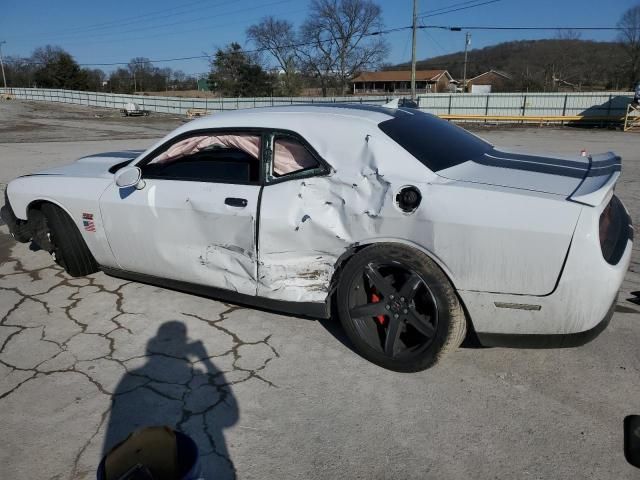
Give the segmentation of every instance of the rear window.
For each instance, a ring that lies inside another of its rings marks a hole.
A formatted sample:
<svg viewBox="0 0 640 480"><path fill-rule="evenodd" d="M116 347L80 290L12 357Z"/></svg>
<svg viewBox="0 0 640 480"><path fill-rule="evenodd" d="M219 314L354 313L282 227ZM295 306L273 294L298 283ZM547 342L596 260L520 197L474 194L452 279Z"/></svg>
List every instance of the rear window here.
<svg viewBox="0 0 640 480"><path fill-rule="evenodd" d="M444 120L416 111L412 115L404 114L378 124L380 129L428 168L435 172L452 167L481 156L492 149L492 145L462 129Z"/></svg>

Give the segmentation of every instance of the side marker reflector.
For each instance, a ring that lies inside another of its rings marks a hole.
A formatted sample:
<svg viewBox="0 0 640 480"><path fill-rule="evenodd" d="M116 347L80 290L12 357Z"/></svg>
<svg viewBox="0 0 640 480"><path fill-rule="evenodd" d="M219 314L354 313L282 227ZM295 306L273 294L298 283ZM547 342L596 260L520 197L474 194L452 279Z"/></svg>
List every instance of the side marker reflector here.
<svg viewBox="0 0 640 480"><path fill-rule="evenodd" d="M526 304L510 303L498 302L494 302L494 304L497 308L516 309L524 310L537 311L541 310L541 306L539 305Z"/></svg>

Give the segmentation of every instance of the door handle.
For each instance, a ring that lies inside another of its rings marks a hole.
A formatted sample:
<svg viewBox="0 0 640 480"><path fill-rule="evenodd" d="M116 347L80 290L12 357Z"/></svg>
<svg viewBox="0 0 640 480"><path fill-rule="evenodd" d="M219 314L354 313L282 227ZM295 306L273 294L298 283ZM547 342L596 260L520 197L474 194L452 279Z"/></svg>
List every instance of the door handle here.
<svg viewBox="0 0 640 480"><path fill-rule="evenodd" d="M243 208L247 206L247 200L242 198L228 197L226 197L224 204L230 206Z"/></svg>

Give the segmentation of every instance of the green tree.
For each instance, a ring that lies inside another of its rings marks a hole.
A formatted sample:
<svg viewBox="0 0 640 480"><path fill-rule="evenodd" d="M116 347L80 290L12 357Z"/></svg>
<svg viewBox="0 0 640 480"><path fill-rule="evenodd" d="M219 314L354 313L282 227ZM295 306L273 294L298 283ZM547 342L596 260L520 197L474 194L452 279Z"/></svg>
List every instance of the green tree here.
<svg viewBox="0 0 640 480"><path fill-rule="evenodd" d="M208 78L209 89L223 96L235 97L270 96L272 89L270 77L257 62L255 58L245 53L237 42L233 42L224 49L218 49L211 64L211 71Z"/></svg>
<svg viewBox="0 0 640 480"><path fill-rule="evenodd" d="M106 78L106 75L104 71L100 69L82 69L87 77L87 81L89 90L96 91L101 91L103 88L103 83Z"/></svg>
<svg viewBox="0 0 640 480"><path fill-rule="evenodd" d="M78 64L69 53L58 47L47 45L47 46L36 49L32 56L32 62L37 65L34 75L34 80L37 86L47 88L60 88L76 90L87 90L89 86L87 72L81 69Z"/></svg>
<svg viewBox="0 0 640 480"><path fill-rule="evenodd" d="M123 93L133 93L133 78L130 73L128 69L121 67L111 72L108 82L110 92Z"/></svg>

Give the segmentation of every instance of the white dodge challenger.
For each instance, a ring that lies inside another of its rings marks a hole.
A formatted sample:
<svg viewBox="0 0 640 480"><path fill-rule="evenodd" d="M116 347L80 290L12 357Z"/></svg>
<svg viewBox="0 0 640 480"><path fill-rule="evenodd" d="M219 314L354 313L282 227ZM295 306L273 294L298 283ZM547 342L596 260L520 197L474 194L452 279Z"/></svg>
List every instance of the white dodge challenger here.
<svg viewBox="0 0 640 480"><path fill-rule="evenodd" d="M108 274L256 306L315 317L339 316L348 337L366 359L396 371L417 371L433 365L443 354L458 347L469 330L482 344L525 347L581 345L595 336L606 326L630 260L633 232L629 215L613 192L621 170L621 159L612 153L564 158L520 153L499 149L460 128L418 110L355 105L311 105L233 111L202 118L178 128L148 150L107 153L83 158L70 165L16 178L8 186L2 216L17 241L32 241L49 252L71 276L82 276L101 270Z"/></svg>

